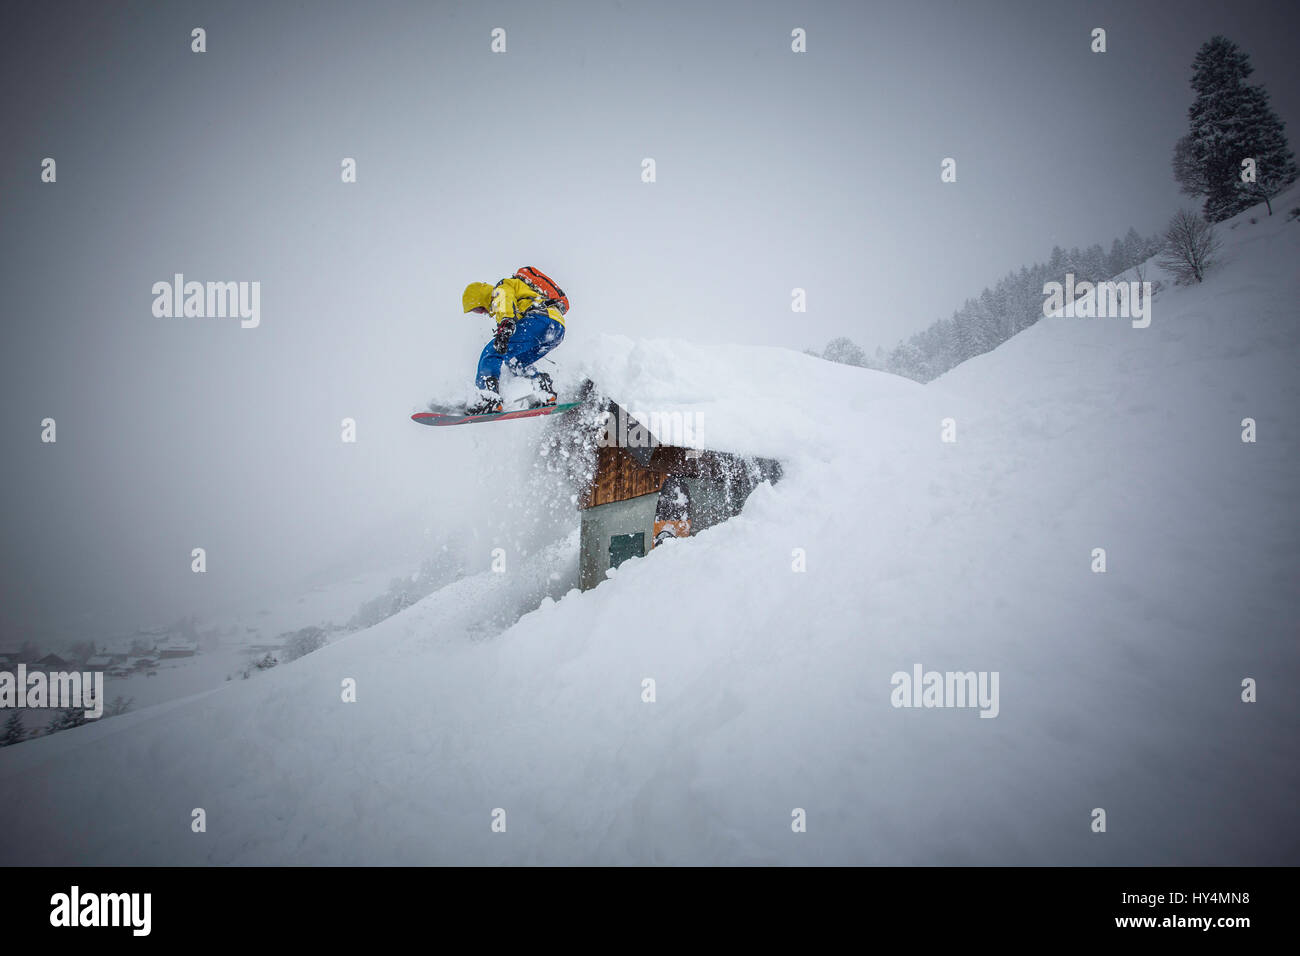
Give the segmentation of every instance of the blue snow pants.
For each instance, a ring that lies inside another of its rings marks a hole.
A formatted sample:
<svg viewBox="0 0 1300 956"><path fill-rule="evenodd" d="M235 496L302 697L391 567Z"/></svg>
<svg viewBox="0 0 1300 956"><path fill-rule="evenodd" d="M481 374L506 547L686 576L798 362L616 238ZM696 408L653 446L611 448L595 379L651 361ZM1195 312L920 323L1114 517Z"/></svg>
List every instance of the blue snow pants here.
<svg viewBox="0 0 1300 956"><path fill-rule="evenodd" d="M476 386L481 389L486 388L486 380L491 377L500 380L503 364L514 374L531 379L538 374L533 366L542 357L558 346L564 337L564 325L552 319L543 311L528 312L516 322L516 328L507 343L507 351L503 354L497 353L491 340L485 346L479 360L476 378Z"/></svg>

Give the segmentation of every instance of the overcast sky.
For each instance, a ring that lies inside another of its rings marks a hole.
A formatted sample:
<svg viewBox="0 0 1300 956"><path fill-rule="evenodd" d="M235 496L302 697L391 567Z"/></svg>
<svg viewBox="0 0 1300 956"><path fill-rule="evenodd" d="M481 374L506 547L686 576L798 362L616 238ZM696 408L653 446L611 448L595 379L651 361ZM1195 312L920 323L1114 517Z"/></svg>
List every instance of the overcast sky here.
<svg viewBox="0 0 1300 956"><path fill-rule="evenodd" d="M1107 244L1130 226L1153 233L1181 203L1168 158L1186 124L1191 60L1200 44L1220 31L1244 47L1292 136L1300 122L1295 3L911 2L891 3L5 3L0 14L0 88L5 134L0 169L5 507L0 639L80 634L205 608L253 587L271 594L322 564L394 553L474 522L495 504L476 462L502 438L427 433L404 419L415 404L467 382L488 329L459 311L460 289L531 263L548 272L571 294L570 337L599 331L810 348L844 334L870 349L893 346L1012 269L1046 257L1053 245ZM151 287L180 271L190 280L261 282L261 326L242 330L235 319L155 318ZM212 577L190 574L192 546L209 547ZM359 421L357 445L338 439L343 416ZM342 158L357 159L358 183L340 183ZM1108 52L1089 52L1092 28L1107 29ZM939 182L942 158L957 159L958 182ZM40 443L40 421L57 419L57 444ZM207 53L191 53L191 28L207 29ZM807 289L808 312L790 312L792 288ZM57 183L39 182L44 157L57 160ZM807 54L790 52L793 28L807 30ZM489 51L494 27L506 29L506 54ZM657 182L640 181L645 157L656 160Z"/></svg>

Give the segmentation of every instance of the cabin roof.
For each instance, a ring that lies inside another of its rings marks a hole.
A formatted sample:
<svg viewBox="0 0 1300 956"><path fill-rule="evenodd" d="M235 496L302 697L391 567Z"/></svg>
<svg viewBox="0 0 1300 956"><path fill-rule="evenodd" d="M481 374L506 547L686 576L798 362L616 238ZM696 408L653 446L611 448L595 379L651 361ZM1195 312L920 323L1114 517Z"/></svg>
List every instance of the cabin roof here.
<svg viewBox="0 0 1300 956"><path fill-rule="evenodd" d="M613 402L651 431L658 444L778 460L787 459L843 438L820 424L823 410L840 395L851 393L856 399L889 398L922 386L896 376L833 363L788 349L761 346L709 345L669 339L634 339L613 335L599 335L577 342L578 347L565 363L561 393L577 394L587 379L596 393Z"/></svg>

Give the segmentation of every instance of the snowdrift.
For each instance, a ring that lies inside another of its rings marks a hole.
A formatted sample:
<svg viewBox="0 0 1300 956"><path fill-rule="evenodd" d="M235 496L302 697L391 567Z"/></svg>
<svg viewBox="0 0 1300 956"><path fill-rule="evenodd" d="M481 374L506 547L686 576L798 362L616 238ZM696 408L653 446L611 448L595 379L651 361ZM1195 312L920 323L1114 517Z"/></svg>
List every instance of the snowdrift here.
<svg viewBox="0 0 1300 956"><path fill-rule="evenodd" d="M498 634L499 608L531 605L553 580L536 566L460 581L389 620L252 681L0 751L0 800L6 808L5 864L410 864L441 863L1232 864L1297 862L1296 622L1300 617L1296 434L1300 225L1277 216L1225 223L1223 262L1203 286L1162 290L1147 330L1109 319L1049 319L926 387L772 348L727 351L605 337L568 354L565 375L590 377L621 399L703 412L724 450L781 458L785 479L757 489L738 518L629 562L594 591L549 597ZM923 669L999 673L999 711L894 707L892 674ZM1241 680L1258 680L1259 703L1241 702ZM1245 417L1257 421L1258 443L1240 441ZM207 832L190 832L195 807L207 811ZM951 418L958 441L940 442L941 420ZM1094 548L1106 549L1107 573L1093 573ZM1106 810L1107 832L1092 832L1093 809ZM344 680L355 680L357 702L340 701ZM807 833L791 831L795 809L806 812ZM494 810L505 810L506 832L492 831Z"/></svg>
<svg viewBox="0 0 1300 956"><path fill-rule="evenodd" d="M875 412L881 402L919 397L922 387L910 380L833 363L785 349L753 346L730 346L723 349L675 340L633 340L623 336L597 335L573 343L577 346L566 358L562 380L568 393L575 393L585 379L630 411L651 410L665 417L678 415L699 424L700 445L713 450L792 461L808 457L826 459L838 456L855 418Z"/></svg>

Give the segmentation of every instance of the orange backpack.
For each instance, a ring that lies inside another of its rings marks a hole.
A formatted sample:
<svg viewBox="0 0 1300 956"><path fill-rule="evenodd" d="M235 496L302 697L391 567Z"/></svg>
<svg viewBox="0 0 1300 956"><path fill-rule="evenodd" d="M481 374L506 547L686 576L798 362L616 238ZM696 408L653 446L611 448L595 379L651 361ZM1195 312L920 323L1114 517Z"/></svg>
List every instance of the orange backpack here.
<svg viewBox="0 0 1300 956"><path fill-rule="evenodd" d="M569 308L569 300L561 288L552 280L542 272L531 266L527 266L519 269L514 276L529 285L543 299L546 306L554 305L562 315L566 315Z"/></svg>

